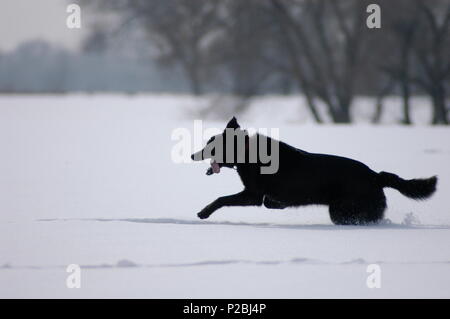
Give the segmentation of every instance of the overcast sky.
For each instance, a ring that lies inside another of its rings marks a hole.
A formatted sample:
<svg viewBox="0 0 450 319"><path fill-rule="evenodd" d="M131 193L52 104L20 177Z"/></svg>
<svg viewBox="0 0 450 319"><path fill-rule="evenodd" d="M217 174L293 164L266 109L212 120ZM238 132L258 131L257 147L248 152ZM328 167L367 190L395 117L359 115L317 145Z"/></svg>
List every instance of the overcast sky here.
<svg viewBox="0 0 450 319"><path fill-rule="evenodd" d="M86 32L86 27L83 23L83 8L81 8L82 29L68 29L66 26L66 19L68 15L66 11L67 6L70 2L66 0L0 0L0 51L9 51L13 49L22 42L34 39L43 39L60 45L70 49L77 49L83 36Z"/></svg>

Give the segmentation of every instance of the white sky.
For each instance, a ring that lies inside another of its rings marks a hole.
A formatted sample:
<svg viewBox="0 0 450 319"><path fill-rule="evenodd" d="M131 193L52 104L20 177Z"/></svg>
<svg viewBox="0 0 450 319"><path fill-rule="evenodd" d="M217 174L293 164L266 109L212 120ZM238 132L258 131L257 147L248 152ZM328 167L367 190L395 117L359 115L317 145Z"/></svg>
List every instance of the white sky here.
<svg viewBox="0 0 450 319"><path fill-rule="evenodd" d="M37 39L43 39L60 45L70 49L77 49L85 32L82 30L87 27L83 23L83 8L81 8L81 19L82 25L81 29L68 29L66 25L66 19L69 15L66 11L67 6L71 2L67 0L1 0L0 5L0 51L8 51L12 50L20 43L28 40Z"/></svg>

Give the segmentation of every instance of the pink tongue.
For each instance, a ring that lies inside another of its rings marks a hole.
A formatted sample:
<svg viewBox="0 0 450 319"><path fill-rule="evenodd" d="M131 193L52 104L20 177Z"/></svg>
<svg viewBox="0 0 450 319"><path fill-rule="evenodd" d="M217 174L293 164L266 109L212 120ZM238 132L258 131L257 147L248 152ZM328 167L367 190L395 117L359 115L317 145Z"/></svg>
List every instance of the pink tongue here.
<svg viewBox="0 0 450 319"><path fill-rule="evenodd" d="M216 161L212 160L210 164L214 173L216 173L216 174L220 172L220 167L218 163Z"/></svg>

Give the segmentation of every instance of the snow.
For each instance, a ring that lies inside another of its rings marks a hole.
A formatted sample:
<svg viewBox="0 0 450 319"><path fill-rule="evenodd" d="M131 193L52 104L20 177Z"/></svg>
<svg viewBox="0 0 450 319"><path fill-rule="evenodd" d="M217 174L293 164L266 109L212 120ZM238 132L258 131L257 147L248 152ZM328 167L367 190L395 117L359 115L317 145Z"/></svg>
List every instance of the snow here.
<svg viewBox="0 0 450 319"><path fill-rule="evenodd" d="M220 174L206 176L207 163L176 164L171 160L171 151L176 142L170 138L174 129L183 128L193 131L194 110L207 106L208 98L168 95L80 95L62 96L0 96L0 297L65 298L97 297L154 298L415 298L450 298L450 211L448 202L450 167L450 128L426 126L429 106L420 98L414 100L413 116L420 125L408 127L395 125L400 115L396 98L389 99L382 126L369 125L370 99L360 98L354 113L359 122L353 125L313 125L299 98L270 96L258 99L238 120L243 127L279 128L281 140L308 151L342 155L360 160L375 170L391 171L405 178L439 176L438 191L429 201L416 202L406 198L394 190L385 189L389 206L384 224L368 227L334 226L329 219L326 207L314 206L283 210L271 210L260 207L221 209L206 220L199 220L195 214L216 197L241 191L242 186L234 170L222 169ZM81 265L81 288L68 289L66 284L68 264ZM381 271L381 288L367 288L369 264L379 264ZM204 122L204 128L223 128L224 120L212 119Z"/></svg>

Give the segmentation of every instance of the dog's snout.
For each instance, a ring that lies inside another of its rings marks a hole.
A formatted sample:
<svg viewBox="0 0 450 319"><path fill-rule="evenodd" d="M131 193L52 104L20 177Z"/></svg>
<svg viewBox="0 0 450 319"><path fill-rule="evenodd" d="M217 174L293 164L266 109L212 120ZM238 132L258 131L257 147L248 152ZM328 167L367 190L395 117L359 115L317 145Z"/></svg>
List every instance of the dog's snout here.
<svg viewBox="0 0 450 319"><path fill-rule="evenodd" d="M199 161L203 160L203 152L201 151L194 153L191 155L191 159L194 161Z"/></svg>

